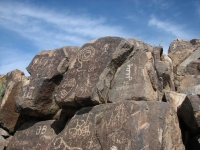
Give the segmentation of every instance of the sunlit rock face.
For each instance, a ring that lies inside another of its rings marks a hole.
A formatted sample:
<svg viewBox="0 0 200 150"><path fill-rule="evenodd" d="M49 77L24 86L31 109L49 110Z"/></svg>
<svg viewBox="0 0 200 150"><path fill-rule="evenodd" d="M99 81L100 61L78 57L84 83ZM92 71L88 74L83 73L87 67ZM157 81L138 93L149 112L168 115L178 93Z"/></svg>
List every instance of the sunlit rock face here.
<svg viewBox="0 0 200 150"><path fill-rule="evenodd" d="M52 150L57 149L64 150L140 150L144 149L161 150L163 149L168 150L195 150L200 148L199 140L200 134L199 128L200 122L200 59L200 39L195 39L187 41L180 39L176 39L170 44L168 54L163 54L163 50L162 46L153 46L140 40L132 38L127 39L120 37L112 37L108 36L99 38L88 42L81 47L71 46L66 46L52 50L44 50L38 53L30 63L27 69L30 74L30 77L25 77L23 72L17 69L10 72L6 75L0 75L0 149L20 149Z"/></svg>

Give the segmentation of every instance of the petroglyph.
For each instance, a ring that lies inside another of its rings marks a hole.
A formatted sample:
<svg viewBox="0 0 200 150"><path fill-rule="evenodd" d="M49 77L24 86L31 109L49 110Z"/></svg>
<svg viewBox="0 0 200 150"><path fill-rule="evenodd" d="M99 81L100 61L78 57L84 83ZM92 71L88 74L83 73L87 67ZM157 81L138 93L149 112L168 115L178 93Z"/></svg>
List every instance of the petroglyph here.
<svg viewBox="0 0 200 150"><path fill-rule="evenodd" d="M58 137L60 138L55 138L55 140L53 144L54 148L54 149L58 149L71 150L82 150L82 148L76 147L72 147L68 146L64 140L62 139L64 138Z"/></svg>
<svg viewBox="0 0 200 150"><path fill-rule="evenodd" d="M45 125L43 126L39 126L36 131L36 135L43 134L45 134L47 130L47 126Z"/></svg>
<svg viewBox="0 0 200 150"><path fill-rule="evenodd" d="M95 49L91 46L87 47L86 47L79 51L78 54L78 61L80 64L80 66L77 70L77 72L84 71L82 70L81 70L83 66L82 65L83 62L85 61L89 61L95 54Z"/></svg>
<svg viewBox="0 0 200 150"><path fill-rule="evenodd" d="M131 66L133 66L133 64L128 64L130 65L127 65L126 73L127 71L126 75L126 79L127 77L130 82L133 78L131 76Z"/></svg>
<svg viewBox="0 0 200 150"><path fill-rule="evenodd" d="M91 122L87 123L87 119L86 121L82 120L80 120L77 119L73 121L77 123L76 124L75 128L73 128L69 129L69 134L74 138L78 136L83 136L83 137L91 135L90 134L90 127L92 124Z"/></svg>

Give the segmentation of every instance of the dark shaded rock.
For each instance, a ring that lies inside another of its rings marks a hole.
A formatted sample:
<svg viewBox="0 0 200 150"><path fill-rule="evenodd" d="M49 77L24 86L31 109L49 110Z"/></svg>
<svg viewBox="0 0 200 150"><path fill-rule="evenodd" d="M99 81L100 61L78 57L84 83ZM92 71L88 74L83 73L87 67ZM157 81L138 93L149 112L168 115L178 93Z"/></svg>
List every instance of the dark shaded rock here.
<svg viewBox="0 0 200 150"><path fill-rule="evenodd" d="M177 113L177 114L179 118L180 119L186 124L189 129L193 134L194 136L197 132L198 134L198 124L196 120L193 112L193 108L191 103L188 97L185 98L185 99L179 107Z"/></svg>
<svg viewBox="0 0 200 150"><path fill-rule="evenodd" d="M160 61L161 59L162 54L163 56L163 47L159 46L155 46L157 47L153 47L153 55L155 62L156 60Z"/></svg>
<svg viewBox="0 0 200 150"><path fill-rule="evenodd" d="M186 96L189 98L189 99L191 103L193 108L193 112L197 122L198 123L198 127L200 127L200 95L194 95L190 94Z"/></svg>
<svg viewBox="0 0 200 150"><path fill-rule="evenodd" d="M7 150L11 150L15 149L16 150L29 149L42 150L46 150L48 149L53 138L55 138L58 133L63 129L64 125L63 123L63 125L56 121L52 120L47 120L49 121L33 122L27 122L22 125L17 131L13 137L10 141L8 145Z"/></svg>
<svg viewBox="0 0 200 150"><path fill-rule="evenodd" d="M64 150L62 149L77 150L134 150L149 149L153 150L160 149L166 149L170 150L172 149L183 150L185 149L182 143L180 130L176 113L170 105L166 103L158 102L146 102L142 101L138 102L132 101L123 101L115 103L100 105L93 107L84 108L77 112L76 114L69 122L65 127L65 128L57 137L53 139L50 148L51 150L55 149Z"/></svg>
<svg viewBox="0 0 200 150"><path fill-rule="evenodd" d="M191 140L190 140L189 144L189 148L187 149L192 150L199 150L200 148L200 135L198 135L195 137Z"/></svg>
<svg viewBox="0 0 200 150"><path fill-rule="evenodd" d="M56 96L56 101L60 107L66 110L70 107L79 107L95 105L101 103L106 103L108 100L108 92L110 88L110 84L118 67L120 67L127 58L132 51L132 47L129 42L122 38L118 37L103 37L92 41L85 44L81 47L77 54L76 62L74 62L74 67L68 70L63 79L59 88L59 91Z"/></svg>
<svg viewBox="0 0 200 150"><path fill-rule="evenodd" d="M24 73L18 70L13 70L13 71L7 74L6 81L7 79L5 94L2 100L0 107L0 125L4 128L8 130L10 132L14 132L24 121L24 117L18 113L16 113L14 109L15 105L15 102L22 89L22 86L28 83L29 81L24 77Z"/></svg>
<svg viewBox="0 0 200 150"><path fill-rule="evenodd" d="M51 78L57 75L60 75L66 72L71 62L73 62L76 54L79 48L80 47L67 46L66 47L62 47L58 49L52 50L46 50L42 51L35 56L27 68L27 70L31 75L32 78L40 78L45 77L50 79Z"/></svg>
<svg viewBox="0 0 200 150"><path fill-rule="evenodd" d="M111 88L109 92L109 101L114 102L124 99L141 100L150 100L157 101L158 99L158 79L155 68L154 67L154 62L153 58L152 53L139 48L137 49L134 48L134 53L117 71L113 80L112 81Z"/></svg>
<svg viewBox="0 0 200 150"><path fill-rule="evenodd" d="M36 78L32 80L31 80L30 84L27 85L23 87L23 91L19 96L16 102L16 104L15 108L17 112L32 116L36 116L43 117L50 115L55 115L59 109L58 105L55 102L55 100L54 95L62 79L62 76L57 76L51 79L45 78Z"/></svg>

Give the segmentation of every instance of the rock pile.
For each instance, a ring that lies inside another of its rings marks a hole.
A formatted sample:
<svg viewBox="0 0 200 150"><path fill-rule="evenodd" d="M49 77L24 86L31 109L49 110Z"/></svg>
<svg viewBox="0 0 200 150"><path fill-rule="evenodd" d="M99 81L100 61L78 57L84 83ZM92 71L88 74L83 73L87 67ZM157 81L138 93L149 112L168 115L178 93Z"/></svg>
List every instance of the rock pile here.
<svg viewBox="0 0 200 150"><path fill-rule="evenodd" d="M25 149L48 150L131 150L159 150L163 149L170 150L193 150L200 149L200 50L200 39L194 39L189 41L185 41L181 39L174 40L170 45L168 55L163 54L163 48L159 46L155 47L136 39L126 39L118 37L104 37L89 42L80 47L68 46L53 50L48 50L42 51L33 58L27 69L31 76L26 78L21 70L14 70L6 75L0 77L0 99L0 149L17 150Z"/></svg>

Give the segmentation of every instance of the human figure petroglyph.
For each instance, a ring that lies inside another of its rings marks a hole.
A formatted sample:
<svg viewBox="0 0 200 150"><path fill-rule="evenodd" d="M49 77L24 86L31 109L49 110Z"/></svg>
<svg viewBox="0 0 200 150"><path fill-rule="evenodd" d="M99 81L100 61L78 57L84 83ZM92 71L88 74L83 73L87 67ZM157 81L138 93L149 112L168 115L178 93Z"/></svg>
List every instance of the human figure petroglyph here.
<svg viewBox="0 0 200 150"><path fill-rule="evenodd" d="M108 51L107 51L109 48L109 44L106 43L103 47L103 51L99 57L95 59L95 62L97 62L101 59L103 55L108 55Z"/></svg>
<svg viewBox="0 0 200 150"><path fill-rule="evenodd" d="M83 64L81 64L85 61L89 61L95 54L95 49L91 46L87 47L86 47L79 51L78 54L78 61L80 64L80 66L77 70L77 72L84 71L82 69L83 65L82 67Z"/></svg>
<svg viewBox="0 0 200 150"><path fill-rule="evenodd" d="M88 93L91 91L87 90L92 87L92 85L90 81L90 75L89 73L87 79L85 84L84 82L84 87L80 87L81 93L80 95L83 95L84 93Z"/></svg>

